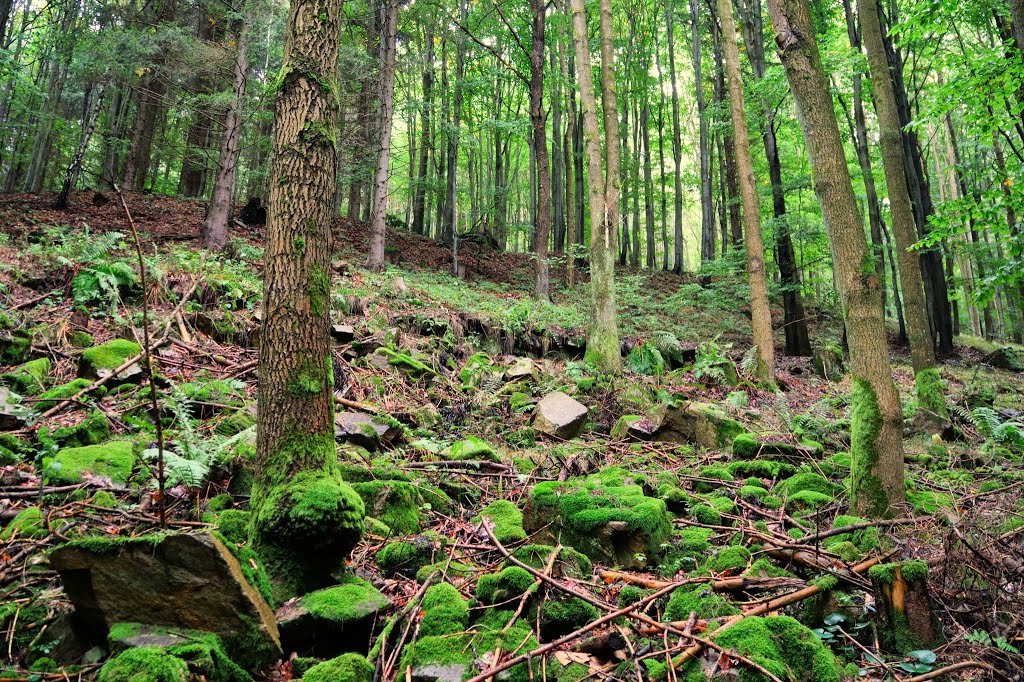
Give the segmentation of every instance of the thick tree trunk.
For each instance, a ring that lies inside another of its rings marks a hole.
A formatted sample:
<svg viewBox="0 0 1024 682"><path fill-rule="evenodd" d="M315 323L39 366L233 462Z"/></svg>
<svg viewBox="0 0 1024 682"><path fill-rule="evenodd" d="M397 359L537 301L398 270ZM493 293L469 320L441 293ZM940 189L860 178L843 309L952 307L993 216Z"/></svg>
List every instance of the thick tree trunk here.
<svg viewBox="0 0 1024 682"><path fill-rule="evenodd" d="M727 77L733 127L733 139L741 200L743 205L743 221L751 304L753 342L757 348L757 366L754 373L760 383L774 384L774 346L760 220L760 209L755 178L750 150L735 25L731 0L717 0L722 30L721 40Z"/></svg>
<svg viewBox="0 0 1024 682"><path fill-rule="evenodd" d="M384 33L381 42L382 57L379 82L380 92L379 144L373 192L373 203L370 221L370 247L367 262L368 269L375 272L383 271L386 230L386 217L389 192L388 187L392 129L392 116L394 108L394 84L395 80L398 0L382 0L382 20L380 24Z"/></svg>
<svg viewBox="0 0 1024 682"><path fill-rule="evenodd" d="M216 177L206 217L201 230L201 237L205 248L215 251L221 250L227 242L233 210L233 200L236 172L240 155L241 132L243 121L243 110L249 63L248 55L249 33L252 21L251 8L245 14L239 30L235 63L232 99L224 119L224 129Z"/></svg>
<svg viewBox="0 0 1024 682"><path fill-rule="evenodd" d="M250 540L278 583L276 592L281 600L325 585L361 537L364 509L360 499L341 479L334 436L332 363L329 332L333 205L336 176L336 128L339 111L334 85L338 79L338 49L341 3L330 0L311 0L291 5L285 32L285 44L277 97L264 276L264 318L260 334L256 477L253 489Z"/></svg>
<svg viewBox="0 0 1024 682"><path fill-rule="evenodd" d="M591 224L590 256L591 286L594 316L589 333L586 353L588 361L605 371L616 372L621 364L618 334L614 281L615 240L618 223L618 138L614 84L614 64L612 56L611 13L609 0L601 1L601 38L603 99L605 120L607 178L603 174L601 159L600 130L598 119L584 0L570 0L570 6L582 115L582 132L588 166L588 187Z"/></svg>
<svg viewBox="0 0 1024 682"><path fill-rule="evenodd" d="M778 51L797 105L797 112L810 160L815 189L827 227L835 275L846 326L851 359L852 381L851 453L852 457L851 494L856 513L868 516L893 515L905 499L903 472L902 417L899 398L892 377L880 297L880 284L873 268L863 268L870 260L835 115L829 84L822 68L807 0L768 0Z"/></svg>
<svg viewBox="0 0 1024 682"><path fill-rule="evenodd" d="M878 14L877 0L858 0L858 6L861 26L867 54L873 89L875 109L880 129L880 144L890 204L890 211L896 246L912 365L914 370L919 414L927 421L939 426L946 420L947 410L937 369L926 312L919 257L909 249L917 242L917 231L905 175L902 142L894 92Z"/></svg>

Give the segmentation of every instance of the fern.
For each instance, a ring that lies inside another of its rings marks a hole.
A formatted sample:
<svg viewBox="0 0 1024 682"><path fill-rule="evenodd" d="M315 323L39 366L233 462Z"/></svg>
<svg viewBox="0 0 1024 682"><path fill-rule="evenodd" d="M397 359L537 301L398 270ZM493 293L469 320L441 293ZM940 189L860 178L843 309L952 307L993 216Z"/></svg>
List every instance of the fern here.
<svg viewBox="0 0 1024 682"><path fill-rule="evenodd" d="M137 274L130 264L122 261L115 261L96 264L91 267L83 267L74 278L72 282L72 296L77 305L86 307L96 304L105 304L111 312L115 311L123 292L131 289L138 285Z"/></svg>
<svg viewBox="0 0 1024 682"><path fill-rule="evenodd" d="M693 372L694 378L698 380L708 380L722 384L729 383L730 378L735 379L735 368L725 352L729 346L722 347L714 339L698 345Z"/></svg>
<svg viewBox="0 0 1024 682"><path fill-rule="evenodd" d="M626 362L627 367L633 371L642 374L658 376L666 369L666 362L662 354L656 346L651 342L645 342L633 347L630 351L627 357Z"/></svg>
<svg viewBox="0 0 1024 682"><path fill-rule="evenodd" d="M993 408L981 406L972 409L961 405L953 406L953 413L963 421L971 425L986 440L982 448L989 449L993 445L998 445L1019 451L1024 450L1024 422L1011 418L1006 418Z"/></svg>

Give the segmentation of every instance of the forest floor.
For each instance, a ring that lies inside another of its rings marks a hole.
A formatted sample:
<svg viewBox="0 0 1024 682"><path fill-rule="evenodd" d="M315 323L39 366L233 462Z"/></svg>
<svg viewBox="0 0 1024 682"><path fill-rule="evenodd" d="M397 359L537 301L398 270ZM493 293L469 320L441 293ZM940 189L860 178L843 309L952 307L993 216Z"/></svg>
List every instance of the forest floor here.
<svg viewBox="0 0 1024 682"><path fill-rule="evenodd" d="M141 290L129 225L116 194L94 202L92 194L74 195L70 212L51 211L46 196L0 197L0 464L0 677L23 680L125 679L126 649L143 641L107 620L102 632L84 632L50 555L56 548L135 538L164 539L156 511L163 501L174 534L217 533L277 613L284 650L259 666L228 643L228 654L258 679L362 680L364 662L379 680L468 679L514 660L496 679L577 681L585 679L891 680L1024 678L1024 378L1021 349L965 338L940 369L951 408L951 426L940 436L906 433L907 506L886 523L865 522L849 512L849 377L821 377L810 358L779 358L779 392L758 389L748 379L750 328L741 263L726 259L701 278L623 269L616 277L626 370L619 377L598 376L582 360L588 297L586 283L556 287L551 304L531 300L533 260L465 243L466 278L454 279L445 247L402 230L389 230L389 268L380 275L362 269L366 226L339 219L332 289L335 386L344 474L366 505L367 526L338 589L354 590L373 606L318 608L309 597L280 604L245 541L253 452L263 231L238 228L223 255L205 254L196 242L204 208L197 202L131 194L125 196L142 239L170 483L162 501L155 494L155 438L148 387L130 366L141 321ZM209 682L247 678L213 643L201 655L147 629L147 642ZM809 306L816 347L838 352L838 321L833 312ZM903 349L893 346L895 374L908 417L914 413L912 375ZM582 416L545 408L557 392L585 406ZM203 610L181 595L178 611ZM556 263L551 280L564 283L564 269ZM173 670L156 681L185 679Z"/></svg>

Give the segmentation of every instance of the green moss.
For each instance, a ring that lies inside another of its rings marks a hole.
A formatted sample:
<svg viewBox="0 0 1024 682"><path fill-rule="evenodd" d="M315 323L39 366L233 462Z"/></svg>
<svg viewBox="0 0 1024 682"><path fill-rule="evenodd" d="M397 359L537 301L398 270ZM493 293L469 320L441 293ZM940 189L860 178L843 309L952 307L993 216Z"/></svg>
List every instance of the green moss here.
<svg viewBox="0 0 1024 682"><path fill-rule="evenodd" d="M852 462L852 455L848 452L838 452L820 463L821 471L827 476L834 478L846 478L850 473Z"/></svg>
<svg viewBox="0 0 1024 682"><path fill-rule="evenodd" d="M81 447L61 449L52 460L44 459L44 466L48 480L55 484L73 484L82 481L86 473L107 478L117 485L124 486L131 475L136 460L132 442L128 441L112 441L105 443Z"/></svg>
<svg viewBox="0 0 1024 682"><path fill-rule="evenodd" d="M589 666L584 665L577 663L572 663L567 666L557 666L555 673L555 682L580 682L591 678ZM647 659L644 663L648 663L653 659Z"/></svg>
<svg viewBox="0 0 1024 682"><path fill-rule="evenodd" d="M109 508L113 508L117 506L119 502L118 498L113 495L110 491L102 490L94 495L91 501L92 504L98 507Z"/></svg>
<svg viewBox="0 0 1024 682"><path fill-rule="evenodd" d="M318 664L309 669L302 677L303 682L372 682L374 675L374 667L362 656L353 653L349 653Z"/></svg>
<svg viewBox="0 0 1024 682"><path fill-rule="evenodd" d="M844 542L851 542L862 555L880 548L879 533L878 527L870 527L847 533L843 533L827 538L822 542L825 548L835 551L834 548ZM839 515L833 520L832 528L838 528L862 523L866 520L858 516Z"/></svg>
<svg viewBox="0 0 1024 682"><path fill-rule="evenodd" d="M36 539L45 537L48 533L44 516L38 507L28 507L20 512L0 533L0 541L8 541L15 537L22 539Z"/></svg>
<svg viewBox="0 0 1024 682"><path fill-rule="evenodd" d="M507 500L498 500L486 506L479 515L494 524L493 531L497 540L503 544L519 542L526 540L527 535L523 527L523 515L519 508Z"/></svg>
<svg viewBox="0 0 1024 682"><path fill-rule="evenodd" d="M310 303L310 309L313 314L317 316L321 316L326 314L328 303L330 299L330 275L326 270L318 266L314 266L309 270L308 281L308 292Z"/></svg>
<svg viewBox="0 0 1024 682"><path fill-rule="evenodd" d="M719 481L730 481L735 480L733 476L725 466L719 465L708 465L698 470L697 475L702 478L711 479ZM719 489L719 485L709 481L698 480L695 485L697 492L706 493Z"/></svg>
<svg viewBox="0 0 1024 682"><path fill-rule="evenodd" d="M943 382L936 367L927 367L916 372L915 381L918 409L923 410L939 419L945 420L948 416L945 398Z"/></svg>
<svg viewBox="0 0 1024 682"><path fill-rule="evenodd" d="M80 360L80 373L85 369L90 369L94 372L100 370L112 370L122 365L128 360L141 354L142 350L138 343L125 339L115 339L88 349L82 353Z"/></svg>
<svg viewBox="0 0 1024 682"><path fill-rule="evenodd" d="M830 503L835 499L831 496L811 490L801 490L789 496L786 501L787 510L814 509L824 506Z"/></svg>
<svg viewBox="0 0 1024 682"><path fill-rule="evenodd" d="M624 608L638 602L653 592L651 590L628 584L622 587L618 596L618 604L619 608Z"/></svg>
<svg viewBox="0 0 1024 682"><path fill-rule="evenodd" d="M99 444L111 436L110 424L106 416L101 410L93 409L84 419L75 425L59 428L47 437L62 447L80 447Z"/></svg>
<svg viewBox="0 0 1024 682"><path fill-rule="evenodd" d="M232 661L225 651L222 641L217 635L201 631L176 628L164 628L157 626L134 623L118 623L111 626L108 636L108 641L112 650L131 642L137 638L144 639L148 635L164 636L170 641L179 641L165 646L151 646L146 648L156 649L185 663L189 671L189 679L204 679L210 682L247 682L251 679L248 674ZM140 650L129 648L126 652ZM135 676L126 679L137 679Z"/></svg>
<svg viewBox="0 0 1024 682"><path fill-rule="evenodd" d="M413 575L421 568L430 562L432 552L429 543L416 543L392 541L386 545L376 554L375 559L377 565L385 575L392 576L399 574Z"/></svg>
<svg viewBox="0 0 1024 682"><path fill-rule="evenodd" d="M697 585L690 587L680 587L673 592L665 611L665 619L669 621L687 621L691 612L696 612L698 617L702 619L715 619L739 614L740 610L723 597L715 593L706 585Z"/></svg>
<svg viewBox="0 0 1024 682"><path fill-rule="evenodd" d="M881 481L875 471L880 457L876 445L883 426L883 418L877 396L869 382L854 375L851 399L851 500L853 508L869 516L882 518L891 514L887 497Z"/></svg>
<svg viewBox="0 0 1024 682"><path fill-rule="evenodd" d="M801 472L777 484L774 490L775 494L784 493L790 496L802 491L811 491L825 496L834 497L838 491L838 487L819 474L812 472Z"/></svg>
<svg viewBox="0 0 1024 682"><path fill-rule="evenodd" d="M702 528L685 528L678 533L678 541L677 545L680 550L692 556L704 555L710 551L711 546L709 540L714 534L714 530Z"/></svg>
<svg viewBox="0 0 1024 682"><path fill-rule="evenodd" d="M737 491L737 495L742 499L753 502L757 502L769 494L767 490L759 485L744 485Z"/></svg>
<svg viewBox="0 0 1024 682"><path fill-rule="evenodd" d="M777 566L770 560L766 558L758 558L743 572L743 576L783 578L794 578L794 574Z"/></svg>
<svg viewBox="0 0 1024 682"><path fill-rule="evenodd" d="M421 529L419 508L424 503L420 492L414 484L400 481L376 480L359 483L353 483L352 487L362 500L369 515L384 523L397 535L408 535L418 533Z"/></svg>
<svg viewBox="0 0 1024 682"><path fill-rule="evenodd" d="M691 508L691 515L695 521L701 524L715 526L722 525L722 517L720 513L712 507L706 504L697 504Z"/></svg>
<svg viewBox="0 0 1024 682"><path fill-rule="evenodd" d="M16 393L30 396L38 393L45 388L46 380L52 367L52 363L49 358L44 357L24 363L10 372L0 375L0 381L11 387Z"/></svg>
<svg viewBox="0 0 1024 682"><path fill-rule="evenodd" d="M248 536L248 530L251 520L251 513L247 511L235 509L226 509L217 515L217 526L220 532L232 543L242 543L246 541Z"/></svg>
<svg viewBox="0 0 1024 682"><path fill-rule="evenodd" d="M476 574L477 570L474 567L467 564L455 561L448 562L446 558L446 560L427 565L419 569L416 573L416 578L417 582L422 583L431 575L435 573L450 578L457 577L468 578Z"/></svg>
<svg viewBox="0 0 1024 682"><path fill-rule="evenodd" d="M476 588L476 598L484 604L500 604L519 597L534 586L535 578L526 570L518 566L509 566L496 573L484 575L478 580Z"/></svg>
<svg viewBox="0 0 1024 682"><path fill-rule="evenodd" d="M457 441L450 446L442 453L445 459L452 460L480 460L499 461L498 453L494 446L482 439L472 435L468 435L464 440Z"/></svg>
<svg viewBox="0 0 1024 682"><path fill-rule="evenodd" d="M630 427L635 423L646 418L640 415L623 415L615 423L610 432L610 438L613 440L624 440L628 437Z"/></svg>
<svg viewBox="0 0 1024 682"><path fill-rule="evenodd" d="M162 649L155 647L130 648L109 660L98 672L97 682L186 682L190 678L188 666L183 660Z"/></svg>
<svg viewBox="0 0 1024 682"><path fill-rule="evenodd" d="M206 509L212 512L219 512L233 507L234 499L232 495L228 493L223 493L207 500Z"/></svg>
<svg viewBox="0 0 1024 682"><path fill-rule="evenodd" d="M782 476L793 475L796 471L796 467L791 464L770 459L755 459L753 460L743 460L731 462L727 467L730 473L736 478L755 477L762 479L776 479Z"/></svg>
<svg viewBox="0 0 1024 682"><path fill-rule="evenodd" d="M31 331L24 329L12 329L14 321L9 319L10 325L1 325L6 333L0 334L0 366L18 365L25 362L30 355L33 335Z"/></svg>
<svg viewBox="0 0 1024 682"><path fill-rule="evenodd" d="M426 375L435 373L431 367L405 353L398 352L383 346L376 351L388 357L389 364L397 367L401 370L405 371L414 376Z"/></svg>
<svg viewBox="0 0 1024 682"><path fill-rule="evenodd" d="M751 560L751 554L749 550L741 546L729 546L720 549L707 563L707 567L712 571L716 573L723 573L728 571L734 575L747 568Z"/></svg>
<svg viewBox="0 0 1024 682"><path fill-rule="evenodd" d="M414 672L420 667L430 665L452 666L463 670L463 677L468 678L479 671L473 666L479 655L500 647L502 651L524 652L537 648L538 644L528 628L517 624L504 631L500 620L494 620L495 610L488 613L492 618L484 618L474 627L477 631L459 636L436 636L422 637L404 649L400 663L400 670L410 666ZM533 674L525 662L510 669L504 679L508 682L527 682L541 677L540 662L535 660L530 663Z"/></svg>
<svg viewBox="0 0 1024 682"><path fill-rule="evenodd" d="M878 564L871 567L868 571L869 577L883 583L891 584L895 578L897 571L901 573L904 579L908 581L921 580L926 579L928 572L928 566L924 561L918 560L911 560L904 562Z"/></svg>
<svg viewBox="0 0 1024 682"><path fill-rule="evenodd" d="M67 383L52 388L42 393L35 404L37 409L45 411L58 404L60 401L71 398L92 385L93 382L84 378L79 378ZM92 394L97 397L101 397L106 394L106 388L102 386L95 390Z"/></svg>
<svg viewBox="0 0 1024 682"><path fill-rule="evenodd" d="M589 579L593 572L593 565L590 559L571 547L562 547L552 567L552 575L556 577L567 577L579 579ZM551 555L555 548L548 545L531 544L520 547L511 553L513 557L535 569L542 570L546 567Z"/></svg>
<svg viewBox="0 0 1024 682"><path fill-rule="evenodd" d="M78 331L73 332L69 339L72 346L79 348L86 348L92 346L94 342L94 339L92 335L79 329Z"/></svg>
<svg viewBox="0 0 1024 682"><path fill-rule="evenodd" d="M302 604L312 615L324 620L342 624L357 622L375 613L389 604L388 600L369 582L353 575L347 574L342 577L341 584L312 592L302 596Z"/></svg>
<svg viewBox="0 0 1024 682"><path fill-rule="evenodd" d="M728 650L734 651L754 661L779 678L796 682L841 682L841 669L834 655L811 630L794 619L786 616L770 617L751 617L743 619L714 638L715 643ZM739 682L766 682L768 678L760 672L745 666L740 666Z"/></svg>
<svg viewBox="0 0 1024 682"><path fill-rule="evenodd" d="M29 665L29 669L31 672L42 673L53 673L58 671L58 664L51 658L43 656L35 660Z"/></svg>
<svg viewBox="0 0 1024 682"><path fill-rule="evenodd" d="M791 438L783 434L762 434L740 433L733 441L733 454L737 459L748 460L753 460L776 456L798 460L808 457L807 449L811 456L820 456L823 452L822 444L812 441L802 441L799 448L791 442Z"/></svg>
<svg viewBox="0 0 1024 682"><path fill-rule="evenodd" d="M913 490L907 494L907 501L915 512L929 516L934 515L941 509L955 509L954 500L950 494L939 492L924 488Z"/></svg>
<svg viewBox="0 0 1024 682"><path fill-rule="evenodd" d="M469 624L469 608L467 602L456 588L447 583L439 583L428 588L424 595L421 605L423 616L420 623L420 636L446 635L464 632Z"/></svg>
<svg viewBox="0 0 1024 682"><path fill-rule="evenodd" d="M599 612L593 605L579 598L573 597L568 599L548 600L543 603L540 608L540 629L542 638L548 641L561 637L582 627L595 620L599 617Z"/></svg>

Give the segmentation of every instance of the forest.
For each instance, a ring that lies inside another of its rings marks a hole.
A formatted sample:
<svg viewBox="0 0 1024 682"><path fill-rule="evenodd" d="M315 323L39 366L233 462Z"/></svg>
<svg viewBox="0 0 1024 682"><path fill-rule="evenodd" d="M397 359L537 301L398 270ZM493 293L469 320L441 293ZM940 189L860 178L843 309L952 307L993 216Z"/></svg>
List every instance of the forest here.
<svg viewBox="0 0 1024 682"><path fill-rule="evenodd" d="M1024 679L1024 181L1024 0L0 0L0 679L15 682L538 682L818 682Z"/></svg>

